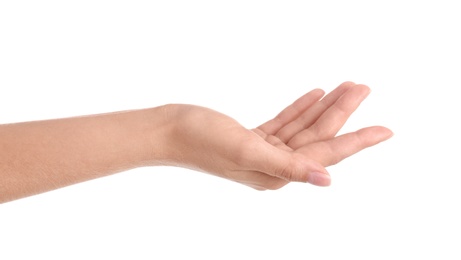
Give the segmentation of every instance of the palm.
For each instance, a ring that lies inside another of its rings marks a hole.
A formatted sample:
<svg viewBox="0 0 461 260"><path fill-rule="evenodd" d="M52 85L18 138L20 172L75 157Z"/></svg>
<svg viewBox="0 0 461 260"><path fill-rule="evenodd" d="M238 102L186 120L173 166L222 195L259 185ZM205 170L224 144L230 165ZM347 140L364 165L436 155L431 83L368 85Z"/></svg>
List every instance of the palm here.
<svg viewBox="0 0 461 260"><path fill-rule="evenodd" d="M384 127L377 126L365 128L355 132L335 137L349 117L366 97L369 92L369 87L362 85L356 85L350 82L345 82L323 98L324 91L317 89L312 91L303 96L281 112L278 116L253 130L253 131L263 138L269 143L281 149L294 152L299 153L322 164L326 167L332 165L357 152L365 148L376 144L386 139L392 135L391 131Z"/></svg>

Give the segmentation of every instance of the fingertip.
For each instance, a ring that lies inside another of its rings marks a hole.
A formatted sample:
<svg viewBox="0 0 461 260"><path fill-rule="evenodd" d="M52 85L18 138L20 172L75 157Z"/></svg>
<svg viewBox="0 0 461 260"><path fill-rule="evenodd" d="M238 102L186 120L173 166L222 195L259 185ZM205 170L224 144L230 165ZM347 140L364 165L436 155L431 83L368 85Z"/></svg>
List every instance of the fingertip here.
<svg viewBox="0 0 461 260"><path fill-rule="evenodd" d="M394 134L390 129L383 126L372 126L370 127L364 128L356 132L362 137L362 140L368 140L368 142L367 146L369 146L382 142L391 138Z"/></svg>
<svg viewBox="0 0 461 260"><path fill-rule="evenodd" d="M323 97L325 95L325 91L324 90L319 88L316 88L312 90L308 93L313 94L319 97Z"/></svg>
<svg viewBox="0 0 461 260"><path fill-rule="evenodd" d="M320 172L314 171L316 172L310 172L308 176L307 181L309 183L317 186L321 186L325 187L326 186L330 186L331 182L331 177L328 173L324 172Z"/></svg>
<svg viewBox="0 0 461 260"><path fill-rule="evenodd" d="M358 84L353 88L358 89L360 89L360 91L365 97L369 95L371 92L371 88L368 86L364 84Z"/></svg>
<svg viewBox="0 0 461 260"><path fill-rule="evenodd" d="M338 86L340 87L349 87L357 84L351 81L345 81Z"/></svg>
<svg viewBox="0 0 461 260"><path fill-rule="evenodd" d="M382 126L375 126L374 128L378 136L379 135L383 141L388 139L392 137L394 135L393 131L386 127Z"/></svg>
<svg viewBox="0 0 461 260"><path fill-rule="evenodd" d="M310 91L315 92L325 93L325 91L323 89L319 88L315 88Z"/></svg>
<svg viewBox="0 0 461 260"><path fill-rule="evenodd" d="M385 137L386 135L386 140L394 136L394 132L388 128L384 127L381 127L385 130L383 130L384 132Z"/></svg>

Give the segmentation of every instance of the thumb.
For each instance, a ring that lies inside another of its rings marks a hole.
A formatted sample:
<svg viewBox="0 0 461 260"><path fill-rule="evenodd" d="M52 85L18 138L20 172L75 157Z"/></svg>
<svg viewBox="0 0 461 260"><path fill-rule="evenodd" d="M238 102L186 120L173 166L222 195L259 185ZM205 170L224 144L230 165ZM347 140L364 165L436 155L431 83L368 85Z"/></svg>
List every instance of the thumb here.
<svg viewBox="0 0 461 260"><path fill-rule="evenodd" d="M259 143L257 149L253 149L249 156L250 161L252 166L252 170L259 171L269 175L289 181L302 182L307 182L317 186L329 186L331 182L330 176L326 169L319 163L306 157L305 155L291 151L282 150L267 143Z"/></svg>

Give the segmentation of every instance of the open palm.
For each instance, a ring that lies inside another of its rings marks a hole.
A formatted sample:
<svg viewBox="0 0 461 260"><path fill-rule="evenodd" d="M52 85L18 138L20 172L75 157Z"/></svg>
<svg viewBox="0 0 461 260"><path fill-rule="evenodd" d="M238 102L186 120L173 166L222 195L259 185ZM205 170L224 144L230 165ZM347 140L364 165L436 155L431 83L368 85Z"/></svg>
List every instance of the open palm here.
<svg viewBox="0 0 461 260"><path fill-rule="evenodd" d="M377 126L366 128L339 136L337 134L349 117L366 97L370 90L367 86L345 82L324 97L324 92L319 89L312 90L286 108L273 119L252 130L245 128L235 120L225 115L207 108L185 105L173 106L176 116L174 122L180 122L175 126L174 137L170 138L173 149L173 165L191 168L241 183L259 190L277 189L292 181L309 183L320 186L329 186L330 177L325 167L332 165L364 149L392 137L392 132L385 127Z"/></svg>
<svg viewBox="0 0 461 260"><path fill-rule="evenodd" d="M387 139L393 135L389 129L381 126L367 127L354 132L336 136L349 117L369 94L370 90L366 85L357 85L351 82L345 82L324 97L323 90L315 89L304 95L286 108L273 119L252 130L269 143L281 149L301 154L320 163L325 167L335 164L348 157L364 149ZM289 181L303 181L305 176L280 176ZM284 182L279 181L280 186ZM321 185L329 183L317 183Z"/></svg>

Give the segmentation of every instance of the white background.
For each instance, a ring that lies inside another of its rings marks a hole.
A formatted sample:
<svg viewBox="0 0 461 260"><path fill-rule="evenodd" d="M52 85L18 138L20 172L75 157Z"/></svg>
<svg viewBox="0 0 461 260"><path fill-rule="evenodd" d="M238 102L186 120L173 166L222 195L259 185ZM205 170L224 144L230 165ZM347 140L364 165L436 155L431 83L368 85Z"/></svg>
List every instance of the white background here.
<svg viewBox="0 0 461 260"><path fill-rule="evenodd" d="M396 133L391 140L363 151L335 166L329 168L333 181L329 188L321 188L296 182L276 191L258 192L226 180L184 169L162 167L137 169L0 205L0 259L332 259L461 259L459 137L461 70L460 10L455 1L316 1L236 1L92 1L0 1L0 123L8 123L150 107L173 102L190 103L209 107L229 115L250 128L265 122L298 97L315 87L330 91L345 80L367 84L373 90L342 131L351 131L370 125L385 125Z"/></svg>

